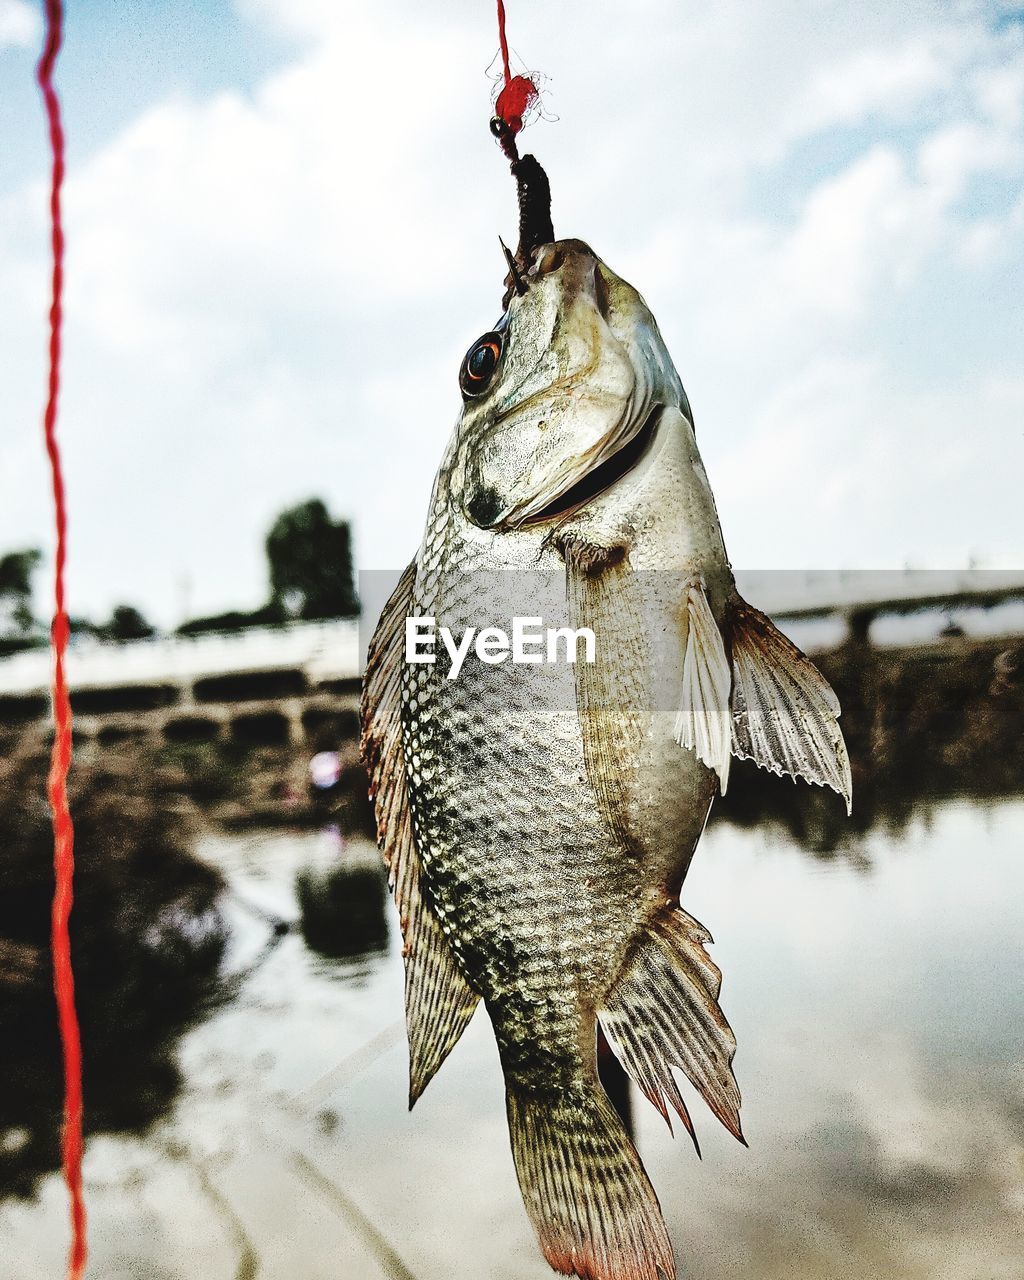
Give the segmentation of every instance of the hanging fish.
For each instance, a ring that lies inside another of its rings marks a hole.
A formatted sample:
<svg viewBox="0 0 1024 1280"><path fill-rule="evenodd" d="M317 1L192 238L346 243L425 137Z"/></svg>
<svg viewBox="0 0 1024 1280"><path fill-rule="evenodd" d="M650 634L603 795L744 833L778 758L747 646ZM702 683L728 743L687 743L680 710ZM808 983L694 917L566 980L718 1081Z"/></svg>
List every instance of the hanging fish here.
<svg viewBox="0 0 1024 1280"><path fill-rule="evenodd" d="M708 932L679 905L680 889L717 789L725 791L732 756L834 789L850 804L851 778L835 694L810 661L736 590L683 386L642 296L579 240L554 240L546 176L532 156L515 157L521 215L519 250L510 254L504 315L468 352L459 374L464 405L435 483L423 543L385 609L371 643L362 706L364 756L403 932L412 1105L454 1046L482 998L491 1019L504 1072L511 1143L522 1194L545 1256L554 1270L590 1280L655 1280L676 1275L672 1250L653 1187L597 1076L598 1028L630 1076L667 1119L671 1107L694 1132L672 1069L687 1076L726 1128L742 1141L732 1032L719 1006L720 972L707 955ZM407 659L407 620L429 618L453 636L544 612L548 623L594 639L594 660L504 662L485 648L438 647L435 662Z"/></svg>

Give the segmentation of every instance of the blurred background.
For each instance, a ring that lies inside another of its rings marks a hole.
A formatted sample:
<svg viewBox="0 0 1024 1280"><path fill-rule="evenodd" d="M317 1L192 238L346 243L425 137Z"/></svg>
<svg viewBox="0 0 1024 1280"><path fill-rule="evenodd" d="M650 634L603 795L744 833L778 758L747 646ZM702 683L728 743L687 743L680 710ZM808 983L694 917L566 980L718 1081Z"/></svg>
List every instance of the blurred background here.
<svg viewBox="0 0 1024 1280"><path fill-rule="evenodd" d="M482 1013L411 1117L406 1115L400 944L371 830L356 740L361 651L388 584L418 544L431 481L459 405L455 376L465 348L497 318L504 271L496 235L515 241L514 187L487 128L496 25L491 3L321 0L70 0L59 76L69 137L67 347L61 427L69 479L79 894L73 929L86 1056L87 1178L96 1276L130 1278L542 1280L509 1157L496 1052ZM671 1139L644 1100L621 1099L662 1200L684 1272L698 1278L1013 1280L1024 1270L1018 1223L1024 1204L1024 532L1018 493L1024 450L1024 18L1008 3L688 3L518 0L508 11L518 65L544 74L547 113L524 137L551 174L556 233L584 238L651 303L687 387L729 548L746 594L813 653L841 696L856 785L852 820L836 797L740 766L694 860L683 903L715 933L751 1150L740 1149L695 1107L705 1160ZM47 951L50 851L45 795L51 518L40 432L47 299L46 138L33 72L42 31L36 3L0 0L0 1280L62 1272L66 1212L58 1168L60 1077Z"/></svg>

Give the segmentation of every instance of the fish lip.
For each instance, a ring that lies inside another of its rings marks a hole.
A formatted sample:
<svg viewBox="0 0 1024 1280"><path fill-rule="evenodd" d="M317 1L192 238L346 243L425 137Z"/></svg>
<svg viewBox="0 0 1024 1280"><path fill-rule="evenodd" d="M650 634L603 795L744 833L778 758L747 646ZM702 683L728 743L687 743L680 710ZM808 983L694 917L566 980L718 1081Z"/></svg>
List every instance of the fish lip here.
<svg viewBox="0 0 1024 1280"><path fill-rule="evenodd" d="M511 528L525 528L565 517L606 492L634 469L653 444L664 405L654 404L639 430L615 452L587 473L540 511L524 519L509 524Z"/></svg>

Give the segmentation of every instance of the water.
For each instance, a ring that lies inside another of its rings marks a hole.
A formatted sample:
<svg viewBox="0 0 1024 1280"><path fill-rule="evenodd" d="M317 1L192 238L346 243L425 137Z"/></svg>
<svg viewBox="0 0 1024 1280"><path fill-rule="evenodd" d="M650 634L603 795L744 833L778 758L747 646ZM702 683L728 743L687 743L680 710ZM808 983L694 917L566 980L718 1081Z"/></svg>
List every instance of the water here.
<svg viewBox="0 0 1024 1280"><path fill-rule="evenodd" d="M810 856L773 828L741 830L721 822L707 832L685 888L683 904L715 933L714 957L725 973L722 1002L739 1039L736 1065L750 1150L742 1149L692 1100L705 1159L698 1161L685 1136L673 1140L654 1109L634 1098L638 1143L662 1201L684 1274L709 1280L878 1280L1018 1280L1024 1269L1020 1227L1024 1190L1024 799L981 803L949 800L919 811L896 833L878 826L828 858ZM482 1010L411 1116L405 1111L406 1067L397 925L368 843L327 833L206 837L199 851L228 877L223 909L230 928L222 999L176 1044L181 1086L165 1115L143 1133L92 1137L85 1168L94 1255L90 1274L108 1280L257 1280L538 1280L551 1274L539 1259L520 1201L508 1148L496 1051ZM7 1280L63 1274L65 1198L57 1175L45 1176L33 1199L0 1201L0 1276Z"/></svg>

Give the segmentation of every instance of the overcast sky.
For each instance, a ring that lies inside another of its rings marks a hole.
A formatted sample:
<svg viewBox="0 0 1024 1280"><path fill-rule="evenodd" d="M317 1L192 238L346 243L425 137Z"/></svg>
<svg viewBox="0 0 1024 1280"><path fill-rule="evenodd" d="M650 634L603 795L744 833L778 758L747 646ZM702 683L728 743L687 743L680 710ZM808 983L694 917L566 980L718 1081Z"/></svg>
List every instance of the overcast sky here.
<svg viewBox="0 0 1024 1280"><path fill-rule="evenodd" d="M159 620L260 603L267 592L261 536L282 506L315 494L353 520L360 568L400 567L418 544L431 481L459 406L457 370L466 346L497 318L503 272L496 235L515 240L514 185L487 129L490 85L484 72L498 49L492 0L68 0L67 44L58 67L69 139L66 386L61 419L70 494L72 612L99 615L125 599ZM1017 6L944 0L701 0L508 0L510 40L527 67L546 73L556 122L538 121L524 137L551 175L556 233L582 237L648 298L686 385L733 563L744 568L927 566L1024 565L1024 319L1024 22ZM0 549L50 543L48 493L40 437L46 298L45 133L32 71L41 31L35 2L0 0Z"/></svg>

